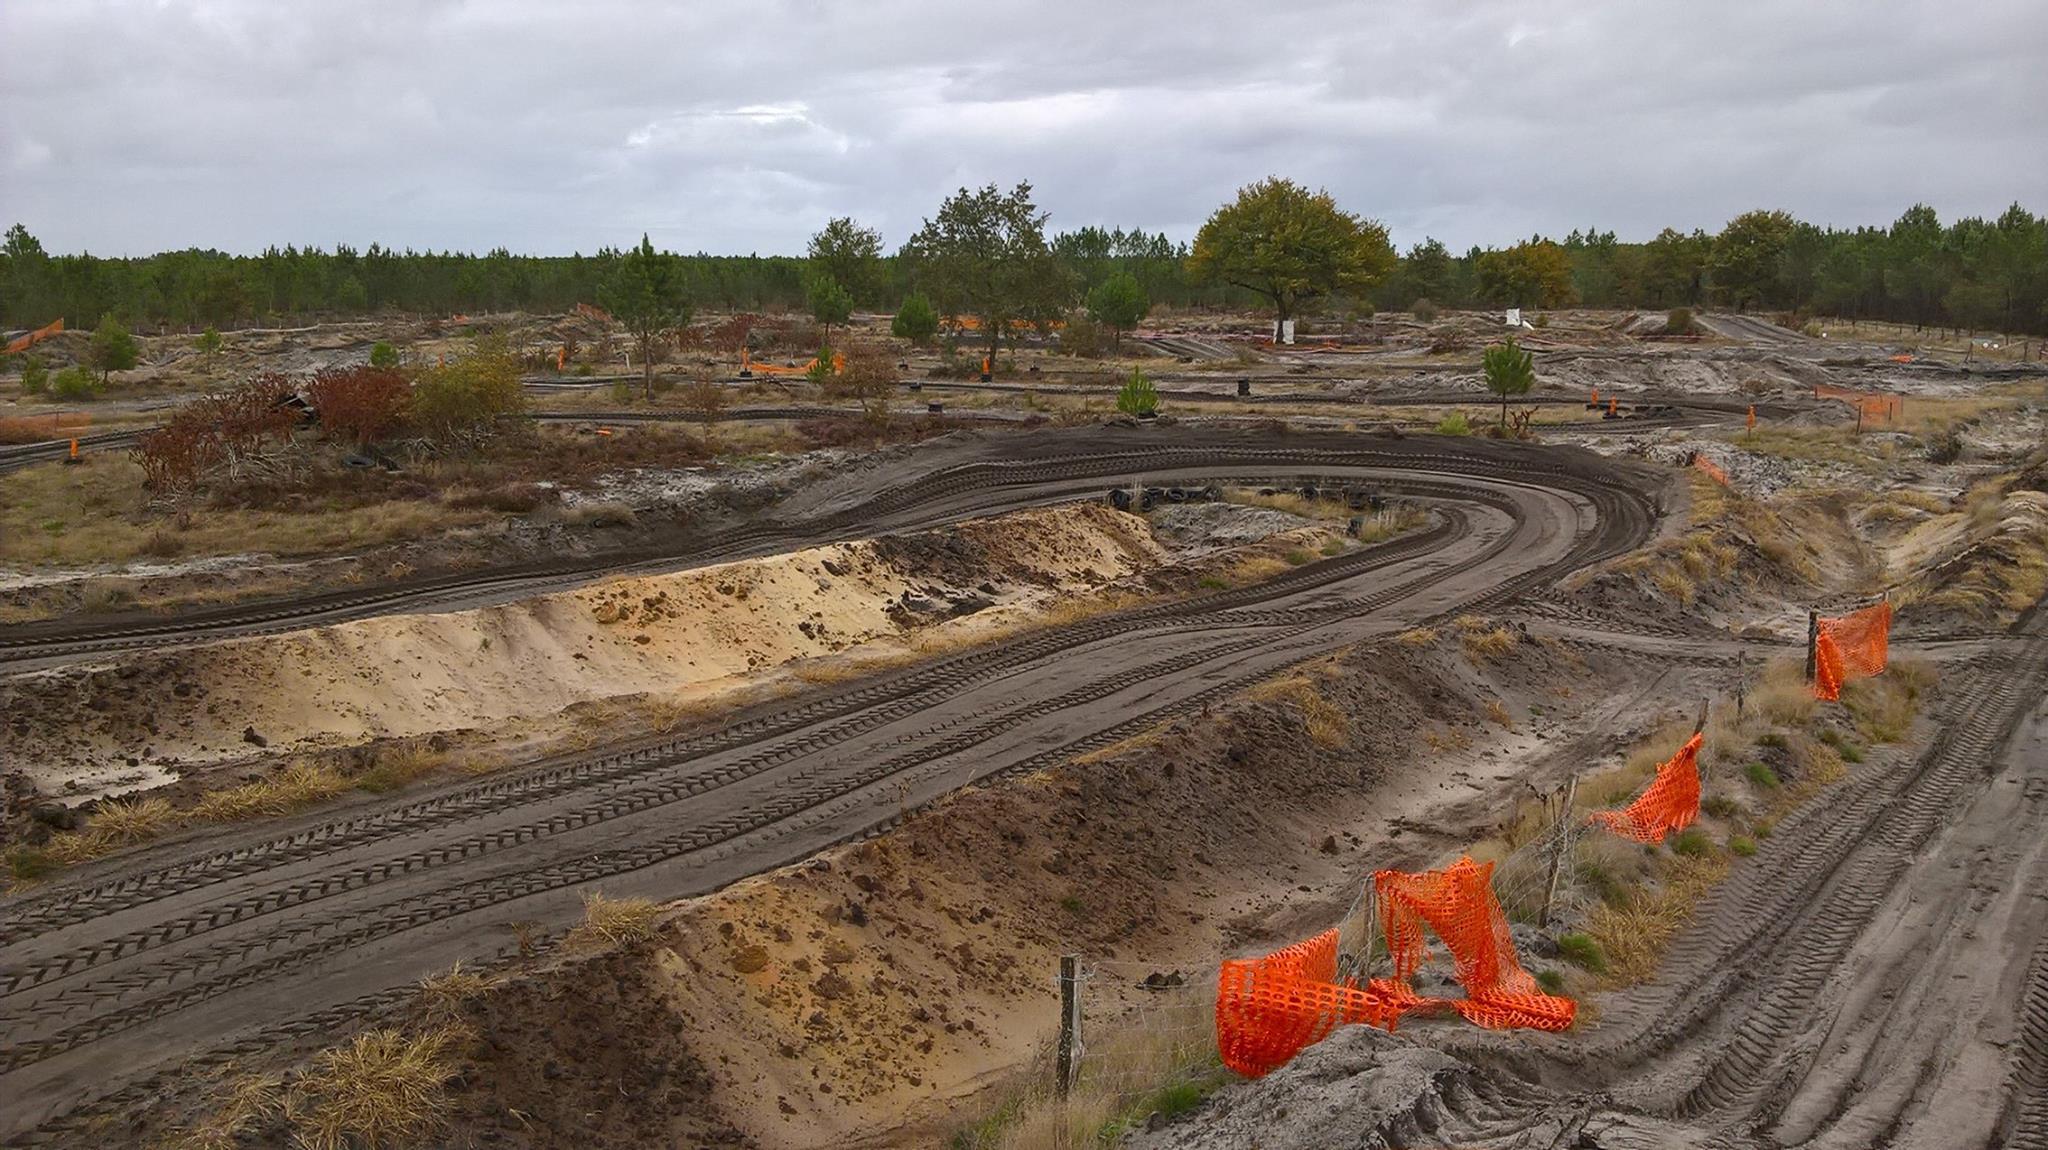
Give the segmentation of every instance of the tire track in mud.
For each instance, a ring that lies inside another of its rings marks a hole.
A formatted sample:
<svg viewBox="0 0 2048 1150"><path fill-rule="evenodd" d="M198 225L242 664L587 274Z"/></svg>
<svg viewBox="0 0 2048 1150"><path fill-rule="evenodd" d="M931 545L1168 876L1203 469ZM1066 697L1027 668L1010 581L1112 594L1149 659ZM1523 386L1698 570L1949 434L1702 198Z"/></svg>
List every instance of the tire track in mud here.
<svg viewBox="0 0 2048 1150"><path fill-rule="evenodd" d="M543 594L610 576L659 573L837 541L872 532L877 518L968 491L1070 479L1108 478L1135 471L1149 473L1206 466L1280 464L1421 469L1469 475L1490 464L1497 475L1516 469L1514 464L1445 450L1216 448L1168 447L1141 451L1077 453L1020 460L976 461L939 469L850 507L805 522L751 524L707 538L685 558L646 548L598 557L502 568L482 573L447 575L365 591L338 591L191 611L172 621L152 617L23 624L7 628L0 640L0 664L57 659L229 636L263 635L394 611L431 608L449 609L482 596ZM1529 478L1566 478L1567 469L1522 465ZM1003 509L1002 503L978 513Z"/></svg>
<svg viewBox="0 0 2048 1150"><path fill-rule="evenodd" d="M1307 566L1263 584L1052 629L937 663L891 681L789 706L771 720L737 724L710 733L548 766L520 778L469 787L379 814L120 879L82 892L34 900L14 909L0 931L0 945L226 880L517 805L541 802L570 791L658 774L696 757L811 728L824 719L840 720L827 728L765 747L740 765L696 773L662 785L665 800L700 794L924 708L936 699L1072 647L1138 631L1255 622L1287 622L1287 617L1237 614L1241 608L1391 565L1462 539L1470 529L1462 514L1425 532L1350 555ZM0 997L71 967L53 962L26 970L0 967ZM369 869L342 883L343 890L440 860L409 854L393 861L388 871ZM109 959L148 944L150 938L140 935L104 944ZM549 824L505 841L511 844L564 828Z"/></svg>
<svg viewBox="0 0 2048 1150"><path fill-rule="evenodd" d="M945 673L993 678L1007 667L1046 658L1081 643L1139 628L1152 633L1254 628L1261 632L1130 668L1040 700L1020 699L975 723L932 726L891 740L907 750L876 760L803 769L765 799L649 840L424 891L411 882L388 901L312 919L280 912L356 889L343 872L245 896L7 971L7 995L24 997L20 1019L41 1021L44 1033L0 1048L2 1075L222 996L333 960L355 947L475 910L700 853L708 858L756 839L797 857L819 848L818 833L858 838L891 821L873 817L875 790L901 774L941 776L945 764L1035 716L1090 702L1150 681L1180 678L1235 651L1283 656L1288 667L1326 652L1332 640L1315 629L1402 599L1444 579L1485 567L1517 536L1511 529L1449 570L1435 567L1364 596L1294 608L1259 608L1257 604L1439 549L1461 533L1452 514L1427 536L1394 542L1241 594L1171 605L1028 637L1004 649L963 656ZM701 755L642 748L548 766L506 783L464 788L420 803L41 899L23 909L41 917L8 927L31 938L107 913L379 839L521 805L520 787L558 798L584 788L627 787L569 812L498 831L503 849L532 845L518 833L546 823L623 817L745 779L745 769L729 763L698 776L666 777ZM1593 508L1561 537L1562 557L1465 596L1451 611L1487 609L1573 568L1620 552L1647 534L1654 515L1648 499L1582 465L1582 473L1451 454L1442 470L1477 481L1573 493ZM722 730L693 739L720 741L727 750L769 740L750 761L757 773L798 760L827 741L790 723L864 722L868 711L925 707L945 684L931 668L786 709L805 720L760 717L750 734ZM1143 453L1144 473L1203 466L1374 467L1413 472L1437 461L1421 453L1262 449L1219 453L1188 450ZM1033 769L1094 749L1278 673L1269 661L1002 766L997 773ZM925 493L1096 477L1131 469L1131 454L1095 454L977 469L924 485ZM452 864L468 857L462 844L437 844L422 852L414 868ZM1448 480L1435 497L1480 503L1508 497ZM191 947L187 939L239 923L238 937ZM276 916L277 927L251 932L247 919ZM861 507L907 498L893 491ZM169 957L141 955L166 946Z"/></svg>
<svg viewBox="0 0 2048 1150"><path fill-rule="evenodd" d="M1947 710L1953 717L1913 762L1894 771L1867 770L1782 821L1759 856L1711 893L1650 984L1610 1005L1602 1028L1587 1040L1546 1042L1540 1060L1575 1069L1576 1087L1606 1083L1631 1112L1668 1115L1728 1136L1766 1128L1779 1117L1822 1053L1814 1041L1792 1039L1812 1030L1821 997L1883 905L1991 770L2048 685L2048 609L2037 606L2010 633L2017 638L1961 666ZM2048 1145L2041 1081L2048 1078L2048 940L2038 943L2026 999L2014 1004L2022 1029L2012 1057L2011 1146Z"/></svg>
<svg viewBox="0 0 2048 1150"><path fill-rule="evenodd" d="M588 786L664 769L669 758L701 755L808 727L821 720L855 713L885 702L918 698L885 715L874 711L862 726L839 728L840 737L928 702L936 689L955 689L1075 645L1143 628L1181 624L1207 613L1229 611L1355 575L1457 541L1468 528L1457 518L1452 524L1346 556L1314 563L1264 584L1136 610L1044 632L961 656L822 699L776 703L771 718L733 724L709 735L660 742L545 764L518 778L471 786L376 815L323 826L284 838L124 877L80 892L31 899L11 908L7 922L0 925L0 946L116 910L352 846ZM1507 510L1507 502L1464 486L1411 481L1389 481L1386 490L1443 500L1464 499ZM1601 516L1626 516L1623 503L1610 498ZM5 970L0 970L0 995L10 988ZM1478 608L1508 596L1479 600Z"/></svg>

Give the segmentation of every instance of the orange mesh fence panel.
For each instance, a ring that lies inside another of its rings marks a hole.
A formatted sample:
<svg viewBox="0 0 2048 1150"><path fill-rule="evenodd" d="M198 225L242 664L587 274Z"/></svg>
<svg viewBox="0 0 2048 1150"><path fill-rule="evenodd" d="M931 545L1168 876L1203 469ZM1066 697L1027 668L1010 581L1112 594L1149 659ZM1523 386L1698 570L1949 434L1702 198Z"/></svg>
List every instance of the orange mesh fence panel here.
<svg viewBox="0 0 2048 1150"><path fill-rule="evenodd" d="M1622 836L1642 843L1660 843L1667 834L1690 825L1698 817L1701 794L1697 758L1704 737L1696 733L1672 758L1659 766L1655 779L1635 801L1622 810L1593 812L1590 819Z"/></svg>
<svg viewBox="0 0 2048 1150"><path fill-rule="evenodd" d="M1335 929L1257 959L1225 961L1219 971L1216 1016L1218 1049L1223 1062L1235 1072L1254 1078L1284 1065L1301 1050L1323 1039L1340 1024L1365 1023L1391 1028L1401 1013L1400 1006L1371 991L1335 982L1339 935Z"/></svg>
<svg viewBox="0 0 2048 1150"><path fill-rule="evenodd" d="M63 318L59 318L48 325L25 334L8 343L5 350L10 354L22 352L51 336L65 331Z"/></svg>
<svg viewBox="0 0 2048 1150"><path fill-rule="evenodd" d="M1570 999L1541 993L1532 977L1519 964L1505 915L1491 890L1492 863L1478 864L1466 856L1444 870L1414 874L1392 871L1377 872L1373 877L1395 976L1390 980L1374 980L1369 988L1391 998L1404 993L1412 1002L1411 1009L1448 1005L1472 1023L1492 1028L1527 1027L1559 1031L1571 1026L1577 1005ZM1426 954L1423 926L1433 929L1451 954L1467 997L1446 1002L1417 998L1405 988Z"/></svg>
<svg viewBox="0 0 2048 1150"><path fill-rule="evenodd" d="M579 302L574 309L577 314L595 321L608 324L614 322L613 318L609 312L595 306Z"/></svg>
<svg viewBox="0 0 2048 1150"><path fill-rule="evenodd" d="M1884 419L1888 421L1895 420L1903 412L1903 397L1824 385L1814 385L1814 395L1816 399L1834 399L1843 401L1859 411L1864 420Z"/></svg>
<svg viewBox="0 0 2048 1150"><path fill-rule="evenodd" d="M1730 480L1724 469L1714 463L1705 456L1697 454L1694 457L1694 467L1725 487L1730 485Z"/></svg>
<svg viewBox="0 0 2048 1150"><path fill-rule="evenodd" d="M1815 651L1815 692L1818 699L1838 700L1843 684L1850 679L1880 675L1888 666L1888 639L1892 613L1889 601L1840 617L1824 617L1819 620Z"/></svg>

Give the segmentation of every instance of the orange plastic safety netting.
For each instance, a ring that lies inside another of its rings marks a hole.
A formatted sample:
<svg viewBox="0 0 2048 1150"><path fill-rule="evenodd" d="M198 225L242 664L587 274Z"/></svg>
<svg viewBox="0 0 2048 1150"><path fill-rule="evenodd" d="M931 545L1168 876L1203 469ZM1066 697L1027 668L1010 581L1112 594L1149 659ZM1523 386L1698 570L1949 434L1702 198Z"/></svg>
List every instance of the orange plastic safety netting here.
<svg viewBox="0 0 2048 1150"><path fill-rule="evenodd" d="M1518 962L1505 916L1491 890L1492 866L1463 858L1448 869L1417 874L1384 870L1373 875L1381 922L1393 961L1393 977L1370 980L1365 986L1337 979L1338 931L1334 930L1259 958L1226 961L1219 970L1216 1018L1219 1052L1225 1065L1247 1077L1268 1074L1345 1023L1365 1023L1392 1029L1403 1015L1415 1011L1453 1010L1474 1023L1493 1028L1528 1027L1556 1031L1570 1027L1577 1005L1570 999L1544 994ZM1441 999L1419 996L1409 982L1427 954L1424 927L1434 930L1451 952L1466 998Z"/></svg>
<svg viewBox="0 0 2048 1150"><path fill-rule="evenodd" d="M1704 737L1696 732L1671 759L1660 765L1655 778L1639 797L1626 808L1594 812L1589 819L1621 836L1645 843L1660 843L1667 834L1690 825L1698 817L1701 795L1701 785L1697 765L1697 757Z"/></svg>
<svg viewBox="0 0 2048 1150"><path fill-rule="evenodd" d="M1577 1007L1571 999L1541 993L1533 977L1520 966L1504 913L1491 888L1492 865L1463 857L1446 869L1415 874L1384 870L1373 875L1380 915L1393 965L1393 979L1372 981L1369 988L1409 1010L1448 1006L1473 1023L1492 1028L1526 1027L1559 1031L1570 1027ZM1427 953L1424 925L1434 930L1452 955L1466 998L1434 1001L1414 995L1409 982Z"/></svg>
<svg viewBox="0 0 2048 1150"><path fill-rule="evenodd" d="M1339 1025L1360 1022L1392 1028L1403 1008L1378 992L1335 981L1339 935L1334 929L1261 958L1224 961L1219 972L1216 1017L1219 1055L1227 1067L1246 1076L1259 1077L1285 1064L1301 1050L1323 1039Z"/></svg>
<svg viewBox="0 0 2048 1150"><path fill-rule="evenodd" d="M1726 471L1702 454L1695 454L1694 459L1694 467L1725 487L1730 485L1730 481Z"/></svg>
<svg viewBox="0 0 2048 1150"><path fill-rule="evenodd" d="M1903 413L1904 401L1903 396L1863 391L1826 385L1814 385L1813 392L1815 399L1836 399L1847 403L1858 411L1861 419L1894 421Z"/></svg>
<svg viewBox="0 0 2048 1150"><path fill-rule="evenodd" d="M1819 618L1814 653L1814 685L1816 697L1827 700L1838 699L1843 684L1850 679L1880 675L1888 666L1888 640L1892 614L1890 603L1885 601L1841 617Z"/></svg>
<svg viewBox="0 0 2048 1150"><path fill-rule="evenodd" d="M13 354L24 351L51 336L62 333L65 329L63 319L59 318L51 323L27 333L8 343L5 348L6 353Z"/></svg>

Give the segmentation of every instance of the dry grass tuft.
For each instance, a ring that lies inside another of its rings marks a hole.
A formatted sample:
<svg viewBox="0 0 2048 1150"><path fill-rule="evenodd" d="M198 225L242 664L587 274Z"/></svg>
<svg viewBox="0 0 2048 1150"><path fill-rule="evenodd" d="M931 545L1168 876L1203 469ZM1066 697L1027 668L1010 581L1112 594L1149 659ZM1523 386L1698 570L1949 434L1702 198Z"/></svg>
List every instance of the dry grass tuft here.
<svg viewBox="0 0 2048 1150"><path fill-rule="evenodd" d="M1154 1111L1170 1118L1191 1108L1226 1077L1216 1056L1213 996L1189 988L1164 1007L1150 1007L1104 1024L1081 1058L1069 1098L1061 1101L1051 1088L1051 1051L1045 1052L1034 1075L1041 1083L1013 1098L983 1122L957 1133L950 1144L963 1150L1043 1150L1054 1147L1113 1146ZM1214 982L1196 979L1196 986Z"/></svg>
<svg viewBox="0 0 2048 1150"><path fill-rule="evenodd" d="M161 1145L163 1150L233 1150L246 1144L245 1137L256 1133L263 1124L284 1114L285 1100L281 1084L275 1079L248 1075L227 1084L220 1102L206 1118L173 1132Z"/></svg>
<svg viewBox="0 0 2048 1150"><path fill-rule="evenodd" d="M1618 905L1599 904L1588 917L1587 930L1606 957L1609 982L1620 986L1650 978L1674 935L1690 918L1699 900L1727 875L1731 864L1723 856L1675 857L1665 871L1662 884L1655 889L1637 887Z"/></svg>
<svg viewBox="0 0 2048 1150"><path fill-rule="evenodd" d="M309 764L297 764L272 777L204 794L190 810L192 817L211 822L233 822L252 818L284 815L329 799L351 788L351 782L331 769Z"/></svg>
<svg viewBox="0 0 2048 1150"><path fill-rule="evenodd" d="M1475 663L1485 663L1497 660L1512 652L1517 647L1517 637L1511 629L1470 615L1459 617L1456 621L1461 643L1469 659Z"/></svg>
<svg viewBox="0 0 2048 1150"><path fill-rule="evenodd" d="M626 945L653 937L661 908L646 898L613 899L595 890L584 895L585 920L565 936L564 945L573 950L595 950Z"/></svg>
<svg viewBox="0 0 2048 1150"><path fill-rule="evenodd" d="M1345 747L1350 741L1352 732L1350 722L1344 712L1322 696L1311 681L1299 674L1253 686L1245 692L1245 698L1252 701L1281 703L1290 706L1300 714L1307 734L1316 744L1328 748Z"/></svg>
<svg viewBox="0 0 2048 1150"><path fill-rule="evenodd" d="M399 789L446 764L448 757L445 753L435 751L423 743L402 743L379 748L373 765L356 775L353 782L358 787L375 795Z"/></svg>
<svg viewBox="0 0 2048 1150"><path fill-rule="evenodd" d="M1405 646L1418 648L1433 645L1439 637L1438 631L1432 628L1420 627L1401 632L1395 640Z"/></svg>
<svg viewBox="0 0 2048 1150"><path fill-rule="evenodd" d="M147 842L179 823L179 813L167 799L144 798L126 801L104 803L94 811L83 829L53 835L45 852L52 862L68 865L96 858L121 848Z"/></svg>
<svg viewBox="0 0 2048 1150"><path fill-rule="evenodd" d="M465 1004L489 992L498 983L495 978L463 969L459 961L446 972L423 979L419 983L420 994L430 1018L452 1018L458 1015Z"/></svg>
<svg viewBox="0 0 2048 1150"><path fill-rule="evenodd" d="M1227 489L1223 497L1226 502L1272 510L1303 518L1346 523L1354 514L1344 502L1332 500L1311 500L1293 492L1277 492L1271 495L1263 495L1254 489Z"/></svg>
<svg viewBox="0 0 2048 1150"><path fill-rule="evenodd" d="M448 1106L445 1083L456 1074L453 1053L461 1038L459 1031L445 1028L414 1034L381 1028L360 1035L347 1045L321 1052L292 1089L285 1105L296 1129L297 1142L308 1150L353 1150L357 1147L417 1144L438 1129Z"/></svg>
<svg viewBox="0 0 2048 1150"><path fill-rule="evenodd" d="M1488 719L1505 729L1512 731L1515 727L1514 720L1504 705L1497 699L1489 699L1485 708Z"/></svg>
<svg viewBox="0 0 2048 1150"><path fill-rule="evenodd" d="M1759 683L1752 688L1749 697L1751 705L1766 719L1775 724L1791 726L1803 724L1811 720L1817 706L1812 687L1804 678L1803 660L1796 658L1774 660L1767 666Z"/></svg>

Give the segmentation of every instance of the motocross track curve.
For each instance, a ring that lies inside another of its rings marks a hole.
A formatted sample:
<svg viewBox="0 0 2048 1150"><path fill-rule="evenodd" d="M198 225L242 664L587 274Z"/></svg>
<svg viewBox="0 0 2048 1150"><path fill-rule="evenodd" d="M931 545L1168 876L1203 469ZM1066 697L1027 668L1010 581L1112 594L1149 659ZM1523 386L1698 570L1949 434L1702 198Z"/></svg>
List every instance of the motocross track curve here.
<svg viewBox="0 0 2048 1150"><path fill-rule="evenodd" d="M708 891L866 833L977 778L1051 764L1193 710L1307 658L1452 613L1499 608L1569 572L1634 547L1654 531L1668 473L1557 448L1435 438L1094 428L1002 437L962 447L949 467L900 460L822 483L785 504L786 519L734 531L688 562L782 549L1093 495L1121 483L1281 482L1363 487L1420 500L1432 510L1429 527L1395 541L1301 566L1268 583L1055 627L862 681L758 706L709 730L559 758L478 780L160 847L84 869L44 889L0 903L0 1137L61 1141L115 1092L184 1054L245 1050L374 1009L458 960L486 966L517 954L509 923L534 922L551 935L578 919L583 890L669 899Z"/></svg>

